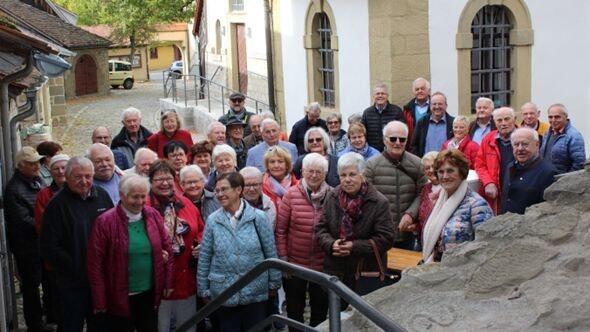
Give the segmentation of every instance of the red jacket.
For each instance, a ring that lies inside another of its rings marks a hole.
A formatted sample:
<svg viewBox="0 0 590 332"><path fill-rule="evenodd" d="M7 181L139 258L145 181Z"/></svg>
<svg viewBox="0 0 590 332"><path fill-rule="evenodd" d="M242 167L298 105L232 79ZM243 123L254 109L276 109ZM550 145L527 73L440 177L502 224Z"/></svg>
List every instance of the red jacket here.
<svg viewBox="0 0 590 332"><path fill-rule="evenodd" d="M480 191L480 195L486 199L494 212L497 216L499 209L501 192L502 192L500 180L501 157L499 149L497 146L496 138L497 130L492 131L483 138L475 160L475 170L482 185ZM498 190L498 193L495 199L493 199L485 195L485 186L491 183L495 184Z"/></svg>
<svg viewBox="0 0 590 332"><path fill-rule="evenodd" d="M51 199L59 189L52 181L51 185L40 190L37 196L34 213L35 224L35 228L38 235L40 235L43 220L43 216L45 209L47 205Z"/></svg>
<svg viewBox="0 0 590 332"><path fill-rule="evenodd" d="M178 218L182 219L188 223L190 227L190 231L182 235L185 246L184 250L178 255L171 255L174 266L175 274L173 285L174 290L170 296L164 299L169 300L174 300L185 299L196 294L196 269L190 267L190 261L194 259L191 253L191 249L193 240L201 241L204 229L204 224L198 209L186 198L175 193L175 201L182 203L182 208L176 211ZM149 195L145 205L156 207L160 204L156 201L152 201ZM160 218L162 224L164 219Z"/></svg>
<svg viewBox="0 0 590 332"><path fill-rule="evenodd" d="M470 162L469 168L474 169L475 162L477 154L479 150L479 145L473 141L471 139L469 135L466 135L459 145L458 150L460 150ZM442 151L447 149L449 144L452 139L449 139L443 143L441 150Z"/></svg>
<svg viewBox="0 0 590 332"><path fill-rule="evenodd" d="M122 207L118 205L99 216L95 222L88 242L87 259L88 276L92 294L93 306L94 310L105 310L109 313L117 316L130 317L128 279L128 249L129 245L128 224L128 219ZM174 274L172 260L164 263L162 251L170 253L171 249L170 239L163 225L162 216L154 209L145 205L142 214L145 222L146 232L152 247L153 275L154 287L154 308L159 305L164 289L174 288L173 279Z"/></svg>
<svg viewBox="0 0 590 332"><path fill-rule="evenodd" d="M151 135L147 140L148 144L148 148L157 153L159 159L164 159L164 146L169 142L173 140L181 142L186 145L189 152L193 144L191 133L186 130L178 129L170 139L161 131ZM191 160L189 156L187 152L187 160Z"/></svg>
<svg viewBox="0 0 590 332"><path fill-rule="evenodd" d="M319 221L323 213L323 206L316 210L310 202L301 182L294 187L293 185L283 197L279 207L275 232L277 248L277 253L279 257L287 257L287 261L302 266L318 271L322 271L323 267L324 253L318 244L315 235L315 227Z"/></svg>

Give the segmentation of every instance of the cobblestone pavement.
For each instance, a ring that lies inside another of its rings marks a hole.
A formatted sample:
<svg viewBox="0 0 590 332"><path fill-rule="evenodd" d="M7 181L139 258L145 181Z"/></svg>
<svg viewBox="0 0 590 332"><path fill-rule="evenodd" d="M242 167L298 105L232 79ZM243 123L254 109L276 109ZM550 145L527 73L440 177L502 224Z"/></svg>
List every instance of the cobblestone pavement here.
<svg viewBox="0 0 590 332"><path fill-rule="evenodd" d="M111 89L109 96L97 97L83 97L67 101L67 125L53 128L52 138L64 146L64 152L71 155L82 155L91 143L91 135L94 128L100 125L108 126L115 136L122 126L120 116L122 110L131 106L138 108L142 113L142 124L152 131L159 129L159 99L164 93L160 82L147 82L143 83L136 83L131 90L117 89Z"/></svg>

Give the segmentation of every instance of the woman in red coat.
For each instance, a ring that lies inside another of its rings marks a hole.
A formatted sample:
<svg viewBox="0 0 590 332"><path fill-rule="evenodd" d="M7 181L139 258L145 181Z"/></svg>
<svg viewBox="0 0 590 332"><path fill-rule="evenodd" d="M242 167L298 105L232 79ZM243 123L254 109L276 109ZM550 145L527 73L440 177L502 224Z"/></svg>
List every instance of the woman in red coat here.
<svg viewBox="0 0 590 332"><path fill-rule="evenodd" d="M108 331L127 331L131 330L156 332L158 327L156 313L162 296L170 293L173 286L173 268L172 261L166 259L171 251L170 241L159 213L154 209L145 205L149 190L149 184L146 178L133 174L123 177L120 183L120 204L99 216L94 225L88 242L87 259L88 276L91 288L94 313L105 313L103 321L108 327Z"/></svg>
<svg viewBox="0 0 590 332"><path fill-rule="evenodd" d="M164 148L169 141L180 141L188 148L192 147L193 143L191 134L187 130L181 129L181 122L175 110L165 110L161 117L161 130L148 138L148 148L156 152L159 159L165 159ZM191 160L189 156L188 160Z"/></svg>
<svg viewBox="0 0 590 332"><path fill-rule="evenodd" d="M329 166L327 160L321 154L311 153L304 157L302 164L302 180L295 186L290 187L280 203L279 208L275 233L279 258L298 265L322 272L324 253L317 243L315 236L315 227L323 213L324 202L330 187L325 181ZM303 316L306 300L306 293L309 293L311 310L310 325L314 327L326 319L328 306L328 299L327 295L320 286L296 277L285 277L285 284L288 317L303 323Z"/></svg>
<svg viewBox="0 0 590 332"><path fill-rule="evenodd" d="M278 210L278 205L283 196L291 186L296 185L298 181L292 171L292 162L290 153L277 145L269 148L264 156L264 164L266 171L263 176L263 181L262 185L263 189L263 193L267 195L275 205L276 210Z"/></svg>
<svg viewBox="0 0 590 332"><path fill-rule="evenodd" d="M146 204L156 209L163 218L164 225L172 241L170 256L174 266L175 275L171 294L164 296L158 312L158 323L160 331L169 331L172 319L178 327L187 321L196 311L196 261L200 242L203 234L204 224L197 208L186 198L174 191L174 180L175 172L172 166L166 161L158 160L150 168L149 175L151 190Z"/></svg>
<svg viewBox="0 0 590 332"><path fill-rule="evenodd" d="M475 161L477 153L479 149L479 145L472 140L468 134L469 130L469 123L468 119L464 116L457 116L453 122L453 131L454 137L444 142L441 148L441 152L448 149L457 149L461 151L469 161L469 168L474 170Z"/></svg>

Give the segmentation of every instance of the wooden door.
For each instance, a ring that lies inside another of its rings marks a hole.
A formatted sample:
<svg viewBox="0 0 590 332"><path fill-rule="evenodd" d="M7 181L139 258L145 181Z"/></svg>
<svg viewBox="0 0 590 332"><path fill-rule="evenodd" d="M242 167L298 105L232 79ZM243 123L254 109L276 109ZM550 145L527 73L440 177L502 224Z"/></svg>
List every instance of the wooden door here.
<svg viewBox="0 0 590 332"><path fill-rule="evenodd" d="M239 91L245 94L247 93L248 83L247 57L246 46L246 30L244 24L235 24L236 42L236 52L238 80L238 87Z"/></svg>
<svg viewBox="0 0 590 332"><path fill-rule="evenodd" d="M97 75L97 67L95 62L91 56L87 55L82 55L76 63L75 72L76 95L79 96L98 92Z"/></svg>
<svg viewBox="0 0 590 332"><path fill-rule="evenodd" d="M175 61L179 61L182 60L182 53L180 49L175 45L173 45L174 55L174 59Z"/></svg>

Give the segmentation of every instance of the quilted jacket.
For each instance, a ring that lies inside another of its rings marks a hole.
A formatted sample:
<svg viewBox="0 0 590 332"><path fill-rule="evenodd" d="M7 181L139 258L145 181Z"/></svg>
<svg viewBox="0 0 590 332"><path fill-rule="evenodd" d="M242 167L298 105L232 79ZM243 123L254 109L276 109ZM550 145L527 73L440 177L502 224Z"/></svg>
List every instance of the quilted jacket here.
<svg viewBox="0 0 590 332"><path fill-rule="evenodd" d="M198 283L198 293L200 297L207 297L214 298L237 281L242 276L259 263L268 258L277 258L274 236L263 211L257 210L243 200L244 209L241 217L234 230L224 209L220 209L209 216L206 225L200 252L197 277ZM265 272L225 302L224 306L234 306L260 302L268 300L268 290L281 288L281 273L277 269Z"/></svg>
<svg viewBox="0 0 590 332"><path fill-rule="evenodd" d="M553 133L552 129L548 130L544 136L541 148L541 154L544 159L550 161L556 168L559 174L573 171L583 169L586 160L584 139L580 132L578 131L568 123L564 129L563 133L559 134L554 143L553 147L550 151L547 149L547 145Z"/></svg>

